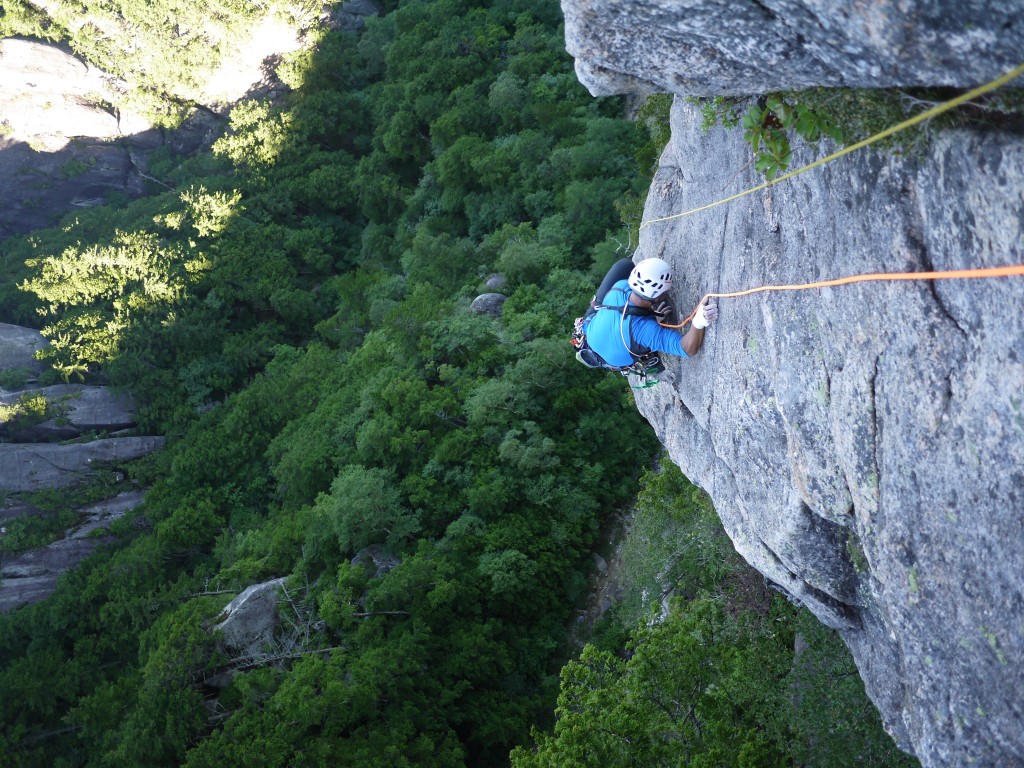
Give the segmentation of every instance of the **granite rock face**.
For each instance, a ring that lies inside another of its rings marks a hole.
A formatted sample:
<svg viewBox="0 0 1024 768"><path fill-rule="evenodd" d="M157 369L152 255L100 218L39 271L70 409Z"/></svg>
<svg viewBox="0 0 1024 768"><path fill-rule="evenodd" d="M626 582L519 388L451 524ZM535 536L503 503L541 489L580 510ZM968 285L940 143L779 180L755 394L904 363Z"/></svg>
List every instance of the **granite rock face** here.
<svg viewBox="0 0 1024 768"><path fill-rule="evenodd" d="M9 438L14 442L40 442L72 439L92 430L111 432L130 428L135 425L135 404L130 395L113 391L105 387L74 384L64 384L7 393L0 390L0 404L14 407L23 397L44 398L59 415L38 424L15 431ZM0 423L0 436L5 435L4 425Z"/></svg>
<svg viewBox="0 0 1024 768"><path fill-rule="evenodd" d="M708 332L703 350L692 361L672 357L659 385L636 393L637 404L683 472L708 492L737 550L755 567L843 635L890 733L927 766L1024 765L1024 568L1024 276L998 279L867 283L799 292L771 292L720 301L721 319ZM911 159L862 151L716 209L642 227L637 259L658 256L674 265L676 306L688 313L703 294L880 272L914 272L1024 263L1024 137L1008 133L956 131L937 135L923 157ZM740 131L700 131L700 114L677 98L672 114L672 134L649 194L644 220L665 217L759 184ZM794 150L794 169L828 152L826 145Z"/></svg>
<svg viewBox="0 0 1024 768"><path fill-rule="evenodd" d="M659 0L561 0L566 22L566 48L575 58L578 78L595 95L659 91L693 95L745 95L816 86L881 87L922 85L967 87L985 82L1020 64L1024 41L1024 5L1018 0L994 3L977 0L918 2L822 2L818 0L692 0L682 3Z"/></svg>
<svg viewBox="0 0 1024 768"><path fill-rule="evenodd" d="M0 371L22 370L30 380L34 380L42 370L42 364L35 359L35 353L47 346L47 341L38 330L23 327L6 323L0 323Z"/></svg>
<svg viewBox="0 0 1024 768"><path fill-rule="evenodd" d="M90 470L93 462L122 462L139 458L163 446L164 438L157 436L132 436L117 438L104 438L84 443L62 444L45 443L19 444L0 444L0 471L3 475L0 489L14 493L32 492L49 488L62 488L72 486L82 481Z"/></svg>

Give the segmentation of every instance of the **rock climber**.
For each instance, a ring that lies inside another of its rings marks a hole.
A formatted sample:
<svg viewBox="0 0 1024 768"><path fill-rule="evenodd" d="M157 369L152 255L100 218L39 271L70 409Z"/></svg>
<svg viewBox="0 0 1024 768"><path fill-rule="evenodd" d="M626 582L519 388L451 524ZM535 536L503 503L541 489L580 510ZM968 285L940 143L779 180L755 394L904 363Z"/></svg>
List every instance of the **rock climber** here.
<svg viewBox="0 0 1024 768"><path fill-rule="evenodd" d="M659 324L669 322L675 312L667 294L671 286L671 268L661 258L650 258L635 264L629 259L622 259L611 267L599 287L583 320L583 328L588 346L609 368L622 370L658 352L687 357L696 354L702 346L706 327L718 318L718 305L707 301L699 307L685 335Z"/></svg>

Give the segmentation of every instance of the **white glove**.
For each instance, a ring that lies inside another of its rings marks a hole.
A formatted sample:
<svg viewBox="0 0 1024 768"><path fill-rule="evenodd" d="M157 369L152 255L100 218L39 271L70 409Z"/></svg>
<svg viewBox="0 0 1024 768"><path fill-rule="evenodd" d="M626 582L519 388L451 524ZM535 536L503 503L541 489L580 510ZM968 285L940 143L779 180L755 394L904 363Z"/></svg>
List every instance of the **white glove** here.
<svg viewBox="0 0 1024 768"><path fill-rule="evenodd" d="M703 329L718 318L718 308L717 304L711 304L710 299L705 303L700 305L692 321L693 328Z"/></svg>

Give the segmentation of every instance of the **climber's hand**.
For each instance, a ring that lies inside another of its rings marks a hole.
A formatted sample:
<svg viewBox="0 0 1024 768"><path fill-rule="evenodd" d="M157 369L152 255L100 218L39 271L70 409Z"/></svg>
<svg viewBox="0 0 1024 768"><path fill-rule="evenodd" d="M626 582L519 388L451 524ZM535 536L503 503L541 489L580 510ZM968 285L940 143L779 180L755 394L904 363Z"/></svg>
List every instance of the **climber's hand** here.
<svg viewBox="0 0 1024 768"><path fill-rule="evenodd" d="M655 301L652 306L652 310L658 322L663 323L667 322L671 319L674 309L673 305L669 299L661 299Z"/></svg>
<svg viewBox="0 0 1024 768"><path fill-rule="evenodd" d="M700 305L693 319L693 327L699 329L704 329L711 323L717 320L719 312L717 303L710 303L710 298L706 302Z"/></svg>

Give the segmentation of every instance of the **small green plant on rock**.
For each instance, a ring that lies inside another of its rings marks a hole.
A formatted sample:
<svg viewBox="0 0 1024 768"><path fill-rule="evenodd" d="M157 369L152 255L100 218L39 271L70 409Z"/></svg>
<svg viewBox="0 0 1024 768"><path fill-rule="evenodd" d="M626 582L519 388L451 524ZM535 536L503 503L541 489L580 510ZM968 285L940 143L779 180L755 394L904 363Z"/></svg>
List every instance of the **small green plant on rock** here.
<svg viewBox="0 0 1024 768"><path fill-rule="evenodd" d="M791 156L791 148L788 131L794 131L807 142L816 142L825 136L840 144L844 143L847 139L842 129L830 121L821 113L776 94L765 98L764 102L751 106L743 116L742 121L745 141L750 145L756 156L755 168L771 180L788 169Z"/></svg>
<svg viewBox="0 0 1024 768"><path fill-rule="evenodd" d="M25 394L21 395L17 401L9 405L0 402L0 439L4 436L35 425L44 421L52 414L46 397L40 394Z"/></svg>

